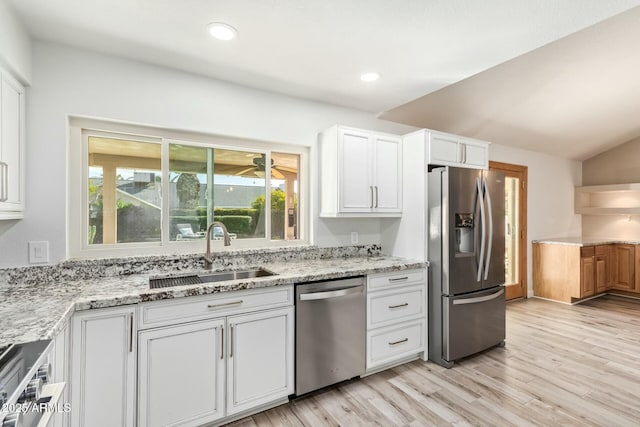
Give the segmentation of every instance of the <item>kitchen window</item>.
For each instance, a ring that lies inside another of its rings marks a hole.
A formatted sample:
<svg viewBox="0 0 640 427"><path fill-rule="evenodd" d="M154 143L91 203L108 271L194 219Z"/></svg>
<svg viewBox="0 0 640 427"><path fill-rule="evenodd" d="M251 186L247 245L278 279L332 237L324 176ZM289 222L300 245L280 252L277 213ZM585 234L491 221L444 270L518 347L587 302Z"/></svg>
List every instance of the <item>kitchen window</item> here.
<svg viewBox="0 0 640 427"><path fill-rule="evenodd" d="M184 137L177 132L165 131L168 135L150 136L139 133L106 132L71 126L71 146L80 145L70 155L70 161L80 161L81 173L70 173L70 209L69 257L138 255L199 252L204 250L207 226L217 220L225 225L232 239L232 248L260 247L308 243L308 212L305 187L307 180L305 176L308 148L204 135L200 138ZM213 247L222 249L222 227L213 227ZM71 224L82 224L78 229Z"/></svg>

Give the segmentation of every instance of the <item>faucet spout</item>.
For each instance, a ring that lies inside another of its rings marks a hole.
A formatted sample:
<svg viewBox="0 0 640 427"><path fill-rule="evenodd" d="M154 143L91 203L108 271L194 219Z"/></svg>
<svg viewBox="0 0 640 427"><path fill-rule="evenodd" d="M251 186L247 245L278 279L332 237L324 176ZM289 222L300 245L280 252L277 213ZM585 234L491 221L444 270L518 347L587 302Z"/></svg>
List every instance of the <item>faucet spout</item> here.
<svg viewBox="0 0 640 427"><path fill-rule="evenodd" d="M214 221L208 227L205 235L206 241L206 252L204 256L205 264L205 269L211 269L213 262L211 254L211 235L212 231L215 227L219 227L223 230L224 246L231 246L231 240L230 236L226 227L223 223L218 221Z"/></svg>

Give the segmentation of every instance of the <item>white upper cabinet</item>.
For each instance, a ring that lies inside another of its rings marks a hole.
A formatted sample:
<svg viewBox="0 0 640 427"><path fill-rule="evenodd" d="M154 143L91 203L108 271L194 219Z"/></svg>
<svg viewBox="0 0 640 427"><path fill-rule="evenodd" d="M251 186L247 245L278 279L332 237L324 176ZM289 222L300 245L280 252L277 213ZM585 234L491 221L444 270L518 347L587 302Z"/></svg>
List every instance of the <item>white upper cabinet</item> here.
<svg viewBox="0 0 640 427"><path fill-rule="evenodd" d="M23 86L0 68L0 219L20 219L24 217L25 181L25 98Z"/></svg>
<svg viewBox="0 0 640 427"><path fill-rule="evenodd" d="M339 126L335 126L320 134L321 174L321 217L362 217L377 216L381 217L400 216L402 211L402 141L398 136Z"/></svg>
<svg viewBox="0 0 640 427"><path fill-rule="evenodd" d="M481 169L488 169L488 155L489 143L473 139L429 130L423 130L425 137L425 141L428 145L428 163L434 165L454 166L461 167Z"/></svg>

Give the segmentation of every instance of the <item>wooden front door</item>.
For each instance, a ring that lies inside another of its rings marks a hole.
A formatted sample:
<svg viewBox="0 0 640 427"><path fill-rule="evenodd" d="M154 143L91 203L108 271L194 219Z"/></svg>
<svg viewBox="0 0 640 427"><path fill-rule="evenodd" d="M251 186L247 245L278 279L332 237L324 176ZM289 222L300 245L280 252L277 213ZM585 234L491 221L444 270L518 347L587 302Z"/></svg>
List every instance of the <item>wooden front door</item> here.
<svg viewBox="0 0 640 427"><path fill-rule="evenodd" d="M505 276L506 300L527 297L527 172L528 168L523 166L490 161L489 166L490 170L500 171L505 174Z"/></svg>

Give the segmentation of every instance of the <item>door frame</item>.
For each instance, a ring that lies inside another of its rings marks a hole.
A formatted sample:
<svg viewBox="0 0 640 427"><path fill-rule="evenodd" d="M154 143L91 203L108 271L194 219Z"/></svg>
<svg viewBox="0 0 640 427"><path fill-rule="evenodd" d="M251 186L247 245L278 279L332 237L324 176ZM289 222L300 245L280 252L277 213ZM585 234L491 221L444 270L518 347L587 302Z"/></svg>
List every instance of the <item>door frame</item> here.
<svg viewBox="0 0 640 427"><path fill-rule="evenodd" d="M518 269L519 267L520 285L518 288L524 298L528 298L528 282L527 259L528 255L527 234L527 205L528 177L528 167L526 166L493 161L489 161L489 169L502 172L508 177L519 178L521 182L519 198L518 215L518 219L520 226L519 252ZM507 300L521 297L514 291L515 286L507 286L505 290Z"/></svg>

